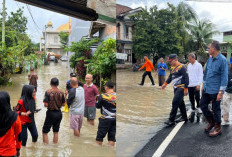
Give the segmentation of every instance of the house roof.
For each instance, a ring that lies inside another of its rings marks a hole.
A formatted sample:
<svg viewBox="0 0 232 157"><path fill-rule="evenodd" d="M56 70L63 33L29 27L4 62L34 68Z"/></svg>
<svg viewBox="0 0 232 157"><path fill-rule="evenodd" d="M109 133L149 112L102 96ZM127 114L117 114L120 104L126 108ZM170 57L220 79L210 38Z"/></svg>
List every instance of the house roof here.
<svg viewBox="0 0 232 157"><path fill-rule="evenodd" d="M116 16L120 15L122 13L127 12L133 9L131 8L130 7L119 4L117 4L116 7Z"/></svg>
<svg viewBox="0 0 232 157"><path fill-rule="evenodd" d="M98 22L92 22L89 30L89 35L91 36L95 34L95 33L99 31L100 28L104 28L106 25L102 23Z"/></svg>

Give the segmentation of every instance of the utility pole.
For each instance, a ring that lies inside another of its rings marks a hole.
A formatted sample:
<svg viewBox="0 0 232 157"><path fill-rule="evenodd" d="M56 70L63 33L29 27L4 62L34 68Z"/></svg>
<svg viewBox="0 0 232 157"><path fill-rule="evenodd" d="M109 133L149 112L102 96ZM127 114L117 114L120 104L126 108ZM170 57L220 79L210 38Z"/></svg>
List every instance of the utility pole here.
<svg viewBox="0 0 232 157"><path fill-rule="evenodd" d="M5 0L3 0L3 4L2 17L2 47L4 47L5 43Z"/></svg>
<svg viewBox="0 0 232 157"><path fill-rule="evenodd" d="M44 40L45 38L44 50L46 54L46 39L47 41L46 37L47 35L46 31L47 25L45 25L45 35Z"/></svg>

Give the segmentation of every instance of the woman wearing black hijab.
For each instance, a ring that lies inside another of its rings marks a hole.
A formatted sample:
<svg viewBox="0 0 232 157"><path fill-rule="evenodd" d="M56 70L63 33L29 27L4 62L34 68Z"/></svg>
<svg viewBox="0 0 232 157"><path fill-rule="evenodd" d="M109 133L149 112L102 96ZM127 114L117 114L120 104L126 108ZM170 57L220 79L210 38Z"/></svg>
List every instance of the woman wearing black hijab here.
<svg viewBox="0 0 232 157"><path fill-rule="evenodd" d="M0 156L16 156L14 155L20 156L21 140L21 122L19 117L17 113L13 112L11 109L10 101L10 97L8 93L3 91L1 92L0 93Z"/></svg>
<svg viewBox="0 0 232 157"><path fill-rule="evenodd" d="M34 99L36 91L35 90L35 86L31 85L24 85L22 91L21 97L20 100L19 100L16 108L17 112L20 116L21 121L22 125L22 146L26 146L28 136L27 132L27 128L30 132L32 137L32 142L37 142L38 136L38 134L36 126L34 119L35 105L35 99Z"/></svg>

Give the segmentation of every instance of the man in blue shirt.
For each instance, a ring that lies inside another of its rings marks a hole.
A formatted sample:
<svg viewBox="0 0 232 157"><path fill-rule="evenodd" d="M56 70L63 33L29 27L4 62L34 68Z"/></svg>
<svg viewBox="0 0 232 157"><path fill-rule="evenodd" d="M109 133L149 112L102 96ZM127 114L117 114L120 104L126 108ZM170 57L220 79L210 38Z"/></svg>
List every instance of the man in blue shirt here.
<svg viewBox="0 0 232 157"><path fill-rule="evenodd" d="M209 58L207 62L203 79L203 84L204 82L202 97L200 102L200 106L209 124L205 127L205 132L209 132L212 128L214 128L209 134L209 136L216 136L220 134L221 134L221 112L220 103L227 85L228 79L228 68L227 59L220 53L219 52L220 48L219 43L220 42L214 41L209 45L209 53L212 57ZM208 107L208 105L212 100L212 107L213 113L211 113Z"/></svg>
<svg viewBox="0 0 232 157"><path fill-rule="evenodd" d="M165 79L167 67L166 63L164 63L164 59L162 58L161 57L160 61L157 66L158 72L158 73L159 86L162 86L165 81Z"/></svg>

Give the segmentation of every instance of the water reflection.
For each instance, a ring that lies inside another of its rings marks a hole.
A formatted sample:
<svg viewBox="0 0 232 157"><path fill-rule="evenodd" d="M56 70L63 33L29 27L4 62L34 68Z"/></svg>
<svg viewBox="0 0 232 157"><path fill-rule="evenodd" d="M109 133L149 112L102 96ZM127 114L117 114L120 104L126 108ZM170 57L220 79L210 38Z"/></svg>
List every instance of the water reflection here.
<svg viewBox="0 0 232 157"><path fill-rule="evenodd" d="M57 156L67 157L72 156L111 156L115 156L116 148L111 148L107 146L107 139L105 139L102 147L95 145L96 132L97 134L98 119L95 120L95 126L90 126L84 118L83 125L81 131L81 138L74 137L73 132L69 127L69 113L63 113L63 118L60 126L59 139L58 144L52 144L53 133L54 132L50 131L49 136L49 145L44 145L42 141L42 127L44 122L47 109L43 105L43 99L45 91L50 88L50 81L52 77L57 77L60 82L59 89L65 90L66 81L69 79L69 75L67 67L67 62L61 62L57 64L51 62L50 66L42 66L36 71L39 77L38 82L38 90L36 95L37 99L37 107L42 109L40 112L35 114L35 119L39 135L38 142L34 144L32 141L30 134L28 137L27 146L21 149L21 156L35 157L48 156L54 157ZM21 94L21 90L24 84L29 84L27 79L28 73L24 73L22 74L17 74L13 75L12 79L14 83L12 87L1 86L0 91L5 91L9 92L11 99L11 105L15 106ZM98 109L96 117L100 117L100 112Z"/></svg>
<svg viewBox="0 0 232 157"><path fill-rule="evenodd" d="M121 143L117 147L117 156L132 156L136 154L150 139L163 125L163 122L168 118L171 107L172 97L173 99L173 89L171 85L168 85L164 91L161 91L161 87L158 86L158 76L154 76L154 72L152 74L156 84L155 86L151 86L150 78L146 78L144 86L137 85L141 82L143 72L132 72L129 70L117 70L117 84L118 98L117 121L117 143ZM184 98L187 99L187 97Z"/></svg>

